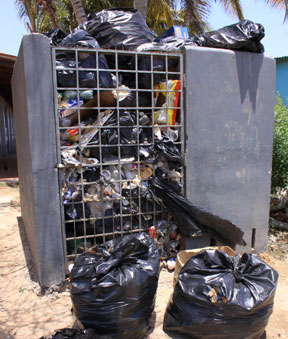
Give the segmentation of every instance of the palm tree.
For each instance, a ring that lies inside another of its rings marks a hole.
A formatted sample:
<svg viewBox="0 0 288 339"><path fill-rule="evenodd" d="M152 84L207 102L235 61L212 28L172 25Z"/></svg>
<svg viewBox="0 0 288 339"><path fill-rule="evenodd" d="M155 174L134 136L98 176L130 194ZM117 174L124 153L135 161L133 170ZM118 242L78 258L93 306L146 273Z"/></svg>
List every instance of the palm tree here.
<svg viewBox="0 0 288 339"><path fill-rule="evenodd" d="M41 5L42 5L48 16L50 21L51 27L54 31L57 27L56 18L55 9L52 3L52 0L37 0L37 2Z"/></svg>
<svg viewBox="0 0 288 339"><path fill-rule="evenodd" d="M169 0L148 0L147 13L147 18L146 20L147 24L152 31L158 34L162 33L174 24L172 7Z"/></svg>
<svg viewBox="0 0 288 339"><path fill-rule="evenodd" d="M70 0L76 17L76 19L79 25L88 19L87 18L87 17L81 2L81 0Z"/></svg>
<svg viewBox="0 0 288 339"><path fill-rule="evenodd" d="M137 9L138 9L139 13L140 12L146 22L146 16L148 4L148 0L134 0L133 3L133 7ZM159 1L154 1L157 2Z"/></svg>
<svg viewBox="0 0 288 339"><path fill-rule="evenodd" d="M239 20L243 20L244 18L240 2L240 0L180 0L181 2L182 9L185 12L183 25L190 29L190 33L195 34L203 33L209 26L207 21L208 17L210 11L211 3L216 2L222 5L225 11L232 15L237 16ZM285 14L284 21L288 18L288 0L264 0L267 4L279 10L285 10Z"/></svg>
<svg viewBox="0 0 288 339"><path fill-rule="evenodd" d="M43 6L39 4L37 0L15 0L15 5L18 11L18 14L19 18L23 20L26 28L30 33L38 32L42 33L46 31L47 29L48 18L45 11L44 10Z"/></svg>
<svg viewBox="0 0 288 339"><path fill-rule="evenodd" d="M240 0L181 0L181 6L184 13L184 21L183 25L188 28L191 34L200 34L209 29L208 17L210 13L211 2L217 2L223 5L225 10L232 15L236 15L240 20L244 19L241 6L240 4Z"/></svg>

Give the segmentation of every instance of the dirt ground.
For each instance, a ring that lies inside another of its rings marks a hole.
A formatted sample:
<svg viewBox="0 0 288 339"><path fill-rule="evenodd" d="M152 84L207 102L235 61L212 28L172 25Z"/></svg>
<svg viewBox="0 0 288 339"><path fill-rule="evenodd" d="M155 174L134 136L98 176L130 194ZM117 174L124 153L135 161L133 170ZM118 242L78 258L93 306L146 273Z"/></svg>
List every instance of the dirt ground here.
<svg viewBox="0 0 288 339"><path fill-rule="evenodd" d="M41 291L38 285L33 264L21 222L21 212L19 204L19 192L17 187L8 187L5 183L0 183L0 230L1 234L0 249L0 339L4 338L31 339L49 335L56 329L67 327L72 327L75 321L71 312L71 304L68 287L62 291L52 289L45 295L41 295ZM279 272L279 277L273 313L266 329L266 338L288 338L288 234L283 232L279 236L277 232L269 236L268 252L261 254L262 258ZM173 290L172 284L173 274L162 269L158 288L154 318L156 317L154 328L149 335L149 339L170 338L167 334L162 331L162 323L165 310L169 297Z"/></svg>

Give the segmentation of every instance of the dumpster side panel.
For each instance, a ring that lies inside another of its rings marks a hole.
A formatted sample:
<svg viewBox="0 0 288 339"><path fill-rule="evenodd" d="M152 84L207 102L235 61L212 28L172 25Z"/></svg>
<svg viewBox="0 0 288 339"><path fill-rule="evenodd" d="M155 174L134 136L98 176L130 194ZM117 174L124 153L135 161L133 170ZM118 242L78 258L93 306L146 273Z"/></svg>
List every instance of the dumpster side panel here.
<svg viewBox="0 0 288 339"><path fill-rule="evenodd" d="M40 34L32 34L24 36L12 79L14 112L15 118L15 128L17 147L17 154L19 165L19 175L21 190L21 201L23 220L37 269L41 286L49 286L63 281L65 277L65 271L61 222L57 166L54 103L51 56L49 40Z"/></svg>
<svg viewBox="0 0 288 339"><path fill-rule="evenodd" d="M209 48L199 48L191 47L185 49L186 97L185 95L187 146L187 157L186 180L187 198L207 210L233 222L245 232L246 247L238 247L239 251L249 251L252 247L256 251L262 251L266 249L269 217L270 187L273 134L275 76L275 60L257 53L238 52Z"/></svg>
<svg viewBox="0 0 288 339"><path fill-rule="evenodd" d="M23 47L21 46L14 68L12 80L13 109L14 113L13 116L14 130L16 141L17 161L19 180L21 212L23 223L19 223L19 227L24 225L29 244L37 269L38 270L37 262L39 262L39 259L37 247L37 235L35 231L34 199L33 184L32 169L29 134L29 124L27 110L24 63L24 56Z"/></svg>

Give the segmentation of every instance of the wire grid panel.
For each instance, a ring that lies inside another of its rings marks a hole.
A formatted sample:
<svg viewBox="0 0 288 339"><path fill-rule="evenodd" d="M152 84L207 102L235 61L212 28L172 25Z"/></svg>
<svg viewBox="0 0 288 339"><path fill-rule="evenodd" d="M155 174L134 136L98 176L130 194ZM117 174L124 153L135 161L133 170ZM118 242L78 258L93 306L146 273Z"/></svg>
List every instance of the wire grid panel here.
<svg viewBox="0 0 288 339"><path fill-rule="evenodd" d="M61 195L64 245L68 260L92 246L132 232L148 231L150 227L170 219L169 213L155 200L149 186L149 182L153 176L161 174L167 177L172 175L167 160L155 146L155 138L160 138L164 135L175 144L183 156L184 154L183 77L183 58L181 53L159 53L105 50L69 49L52 47L52 52L55 92L55 111L57 136L59 179ZM177 180L184 181L182 167Z"/></svg>

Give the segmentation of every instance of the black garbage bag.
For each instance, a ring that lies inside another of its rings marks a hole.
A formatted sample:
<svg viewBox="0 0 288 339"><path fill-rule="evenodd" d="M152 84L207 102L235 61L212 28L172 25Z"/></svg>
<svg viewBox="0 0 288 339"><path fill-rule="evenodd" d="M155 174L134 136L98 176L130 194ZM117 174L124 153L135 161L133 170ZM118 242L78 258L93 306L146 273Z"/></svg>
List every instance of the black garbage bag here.
<svg viewBox="0 0 288 339"><path fill-rule="evenodd" d="M160 257L158 249L153 240L143 233L138 233L125 236L98 246L95 250L97 254L88 253L79 256L76 260L70 276L71 285L70 291L75 315L85 328L93 328L98 334L105 334L120 339L129 339L144 338L148 328L149 319L153 311L155 303L155 295L159 277Z"/></svg>
<svg viewBox="0 0 288 339"><path fill-rule="evenodd" d="M83 58L81 53L78 54L79 82L80 87L89 87L87 88L97 87L96 56L94 53L88 55ZM64 38L60 44L61 47L73 48L74 47L99 49L100 47L96 40L84 30L77 29ZM59 86L66 87L76 87L76 73L72 70L65 70L61 71L57 71L57 77ZM76 61L74 53L67 53L58 53L56 59L56 64L57 68L63 68L67 67L72 68L76 68ZM99 71L99 87L104 88L108 88L112 87L112 76L109 72L103 71ZM99 69L108 69L107 60L103 54L98 54L98 65ZM95 69L95 71L82 71L83 68Z"/></svg>
<svg viewBox="0 0 288 339"><path fill-rule="evenodd" d="M205 211L199 207L195 206L187 199L180 194L180 186L176 182L172 182L154 177L149 183L154 190L157 197L161 198L166 206L172 214L176 223L179 228L181 233L187 237L191 237L196 232L201 231L208 234L213 238L228 246L233 247L237 244L244 245L245 243L242 237L244 233L236 226L231 222Z"/></svg>
<svg viewBox="0 0 288 339"><path fill-rule="evenodd" d="M156 157L163 156L167 159L169 168L170 170L174 169L178 169L179 167L183 165L183 160L181 156L181 154L174 142L165 132L161 131L161 139L159 138L155 135L154 140L154 144L150 147L150 151L152 154L153 152Z"/></svg>
<svg viewBox="0 0 288 339"><path fill-rule="evenodd" d="M74 329L70 328L63 328L65 329L60 329L55 331L51 336L47 337L47 339L95 339L100 339L101 337L97 335L93 329L81 330ZM46 337L43 337L39 339L46 339Z"/></svg>
<svg viewBox="0 0 288 339"><path fill-rule="evenodd" d="M50 41L50 45L53 46L59 46L64 38L68 35L58 28L54 29L56 30L50 30L47 32L43 34L48 37Z"/></svg>
<svg viewBox="0 0 288 339"><path fill-rule="evenodd" d="M106 145L102 149L102 157L106 157L112 155L118 155L119 150L117 145L119 141L118 135L120 130L121 155L121 157L126 157L137 156L137 150L136 143L138 136L138 130L135 126L137 121L136 112L134 111L123 110L119 110L119 125L123 127L119 128L115 128L114 126L118 126L118 113L115 109L103 125L107 128L102 128L101 133L101 145ZM90 148L90 157L99 159L100 151L98 147ZM99 145L99 129L91 140L90 144Z"/></svg>
<svg viewBox="0 0 288 339"><path fill-rule="evenodd" d="M153 40L153 36L140 13L137 9L129 8L117 8L111 9L103 10L95 14L88 14L88 21L83 23L80 27L85 29L88 33L96 39L102 48L111 48L133 50L143 43L150 42Z"/></svg>
<svg viewBox="0 0 288 339"><path fill-rule="evenodd" d="M251 52L260 53L264 53L264 48L260 41L265 36L265 32L264 27L260 24L253 23L253 22L248 20L244 20L232 25L221 28L221 29L205 33L197 38L197 43L200 45L198 46L219 48Z"/></svg>
<svg viewBox="0 0 288 339"><path fill-rule="evenodd" d="M72 33L66 36L62 41L60 45L62 47L66 47L71 48L75 47L86 48L95 48L99 49L100 47L97 41L84 30L79 29L75 29Z"/></svg>
<svg viewBox="0 0 288 339"><path fill-rule="evenodd" d="M56 56L57 81L59 87L76 87L76 72L65 68L76 68L76 64L75 55L73 52L59 52ZM78 64L79 86L84 88L88 87L89 88L97 87L96 57L95 54L91 54L83 59L81 58L78 59ZM111 88L113 83L111 74L107 71L99 71L99 88ZM104 55L100 54L102 55L98 55L98 67L101 69L109 69ZM95 69L95 71L85 71L85 68Z"/></svg>
<svg viewBox="0 0 288 339"><path fill-rule="evenodd" d="M218 250L204 250L189 259L180 272L172 298L168 304L164 319L164 330L179 332L192 338L223 339L231 338L240 339L261 338L273 309L273 303L278 277L278 273L257 257L251 254L237 255L233 258Z"/></svg>

